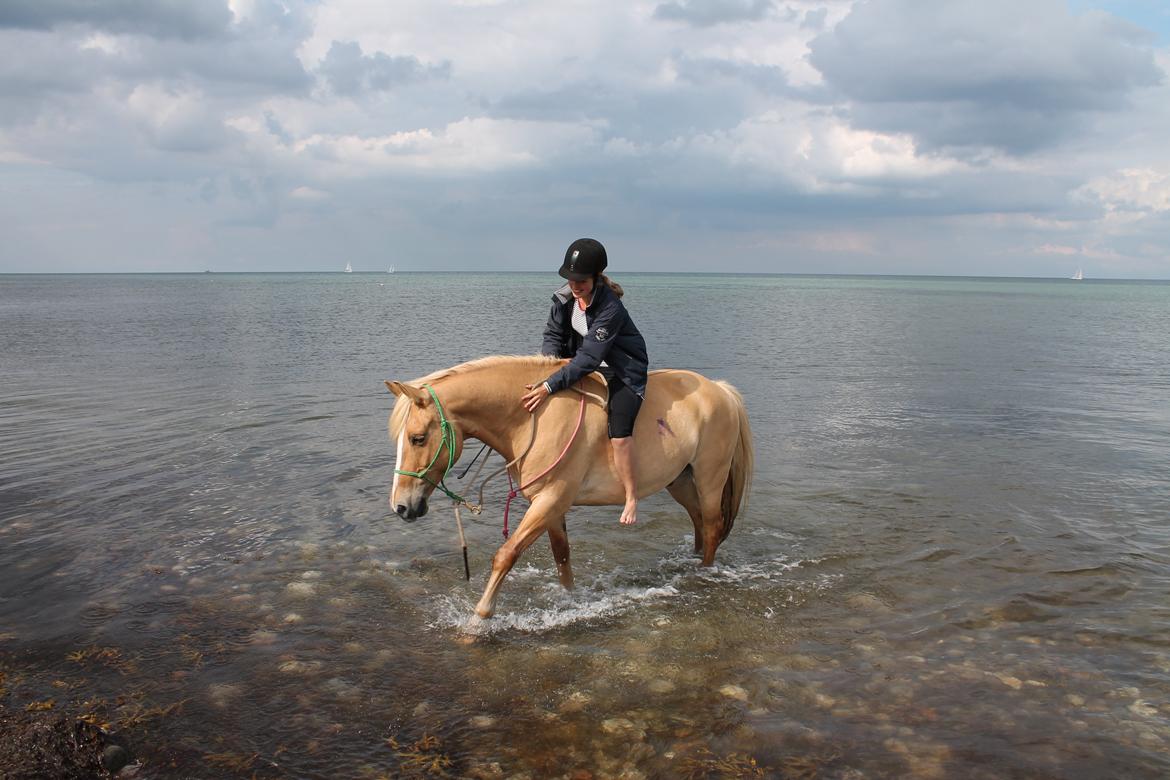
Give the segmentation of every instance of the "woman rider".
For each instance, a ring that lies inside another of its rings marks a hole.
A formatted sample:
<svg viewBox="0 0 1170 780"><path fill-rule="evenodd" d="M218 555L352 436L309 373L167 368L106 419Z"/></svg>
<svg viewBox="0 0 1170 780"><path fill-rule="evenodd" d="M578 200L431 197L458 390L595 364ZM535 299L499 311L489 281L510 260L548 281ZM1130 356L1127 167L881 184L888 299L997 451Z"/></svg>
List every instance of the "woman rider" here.
<svg viewBox="0 0 1170 780"><path fill-rule="evenodd" d="M608 384L608 434L613 447L615 467L625 492L625 502L620 522L626 525L636 523L637 500L632 436L635 419L644 398L647 380L648 360L645 342L621 301L622 289L602 273L607 267L607 254L602 244L590 237L575 240L569 247L558 274L569 282L556 291L543 338L542 354L572 359L540 385L529 385L520 402L532 413L550 394L566 389L594 370L603 373Z"/></svg>

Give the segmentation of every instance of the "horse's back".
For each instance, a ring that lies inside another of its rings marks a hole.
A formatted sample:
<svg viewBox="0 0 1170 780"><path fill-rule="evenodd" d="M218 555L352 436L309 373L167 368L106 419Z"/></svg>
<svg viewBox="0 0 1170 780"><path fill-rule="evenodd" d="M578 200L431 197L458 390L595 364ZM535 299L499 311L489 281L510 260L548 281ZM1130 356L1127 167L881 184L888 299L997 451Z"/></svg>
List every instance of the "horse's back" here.
<svg viewBox="0 0 1170 780"><path fill-rule="evenodd" d="M694 459L700 449L707 447L722 449L723 441L739 430L738 411L742 403L736 390L726 383L712 380L696 372L682 369L664 369L650 372L646 396L636 424L635 439L644 431L658 437L678 437L680 448L688 451L687 458L688 462Z"/></svg>
<svg viewBox="0 0 1170 780"><path fill-rule="evenodd" d="M680 369L660 369L649 372L645 403L661 408L682 411L708 418L713 417L722 418L726 415L734 416L736 407L741 403L738 392L728 383L710 379L692 370ZM721 418L719 422L728 422Z"/></svg>

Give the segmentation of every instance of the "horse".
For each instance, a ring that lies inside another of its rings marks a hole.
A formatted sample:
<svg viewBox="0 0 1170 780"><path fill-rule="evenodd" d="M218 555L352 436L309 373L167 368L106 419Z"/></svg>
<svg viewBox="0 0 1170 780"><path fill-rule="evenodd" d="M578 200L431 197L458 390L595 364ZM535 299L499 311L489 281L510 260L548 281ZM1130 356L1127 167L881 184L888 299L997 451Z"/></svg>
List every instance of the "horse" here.
<svg viewBox="0 0 1170 780"><path fill-rule="evenodd" d="M607 435L607 415L603 405L584 399L605 394L604 380L592 373L569 390L554 394L535 410L535 423L519 402L525 386L540 383L567 360L545 356L490 356L445 369L412 381L385 381L396 399L388 421L389 440L396 443L396 470L390 493L390 507L407 523L427 514L428 499L436 488L457 499L443 484L443 478L460 457L465 439L476 438L512 461L523 455L509 470L530 505L517 528L493 556L491 573L475 611L480 618L492 617L501 583L524 551L547 531L562 587L572 590L573 580L565 515L572 505L623 505L625 498ZM706 567L713 564L717 547L726 539L750 491L754 460L751 430L742 395L726 381L713 381L691 370L651 370L644 402L636 421L633 437L638 498L666 489L688 512L694 527L694 549Z"/></svg>

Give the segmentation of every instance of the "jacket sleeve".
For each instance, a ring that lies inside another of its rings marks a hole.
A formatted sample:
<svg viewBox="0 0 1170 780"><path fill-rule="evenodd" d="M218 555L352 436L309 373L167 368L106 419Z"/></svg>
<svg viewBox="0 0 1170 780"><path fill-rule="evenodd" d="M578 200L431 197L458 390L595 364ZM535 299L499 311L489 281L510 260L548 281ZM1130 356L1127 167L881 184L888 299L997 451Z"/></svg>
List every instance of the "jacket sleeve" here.
<svg viewBox="0 0 1170 780"><path fill-rule="evenodd" d="M557 357L562 357L562 349L565 339L564 325L561 321L563 317L563 307L554 300L543 335L541 354Z"/></svg>
<svg viewBox="0 0 1170 780"><path fill-rule="evenodd" d="M615 297L595 316L589 330L576 353L568 363L545 380L553 393L563 390L571 386L588 374L596 370L609 352L625 322L627 316L624 306Z"/></svg>

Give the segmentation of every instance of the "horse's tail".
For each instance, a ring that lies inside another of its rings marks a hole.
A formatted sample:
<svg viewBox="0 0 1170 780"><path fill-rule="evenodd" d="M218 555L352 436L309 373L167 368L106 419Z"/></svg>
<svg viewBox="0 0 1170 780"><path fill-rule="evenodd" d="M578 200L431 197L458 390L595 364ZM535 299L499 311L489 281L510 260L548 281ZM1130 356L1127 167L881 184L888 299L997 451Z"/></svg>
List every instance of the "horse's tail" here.
<svg viewBox="0 0 1170 780"><path fill-rule="evenodd" d="M735 407L738 420L738 437L732 455L729 474L723 489L721 504L721 511L723 522L720 538L721 543L729 535L735 519L741 510L746 510L748 497L754 470L754 453L752 433L742 395L735 387L724 381L716 382L728 393Z"/></svg>

